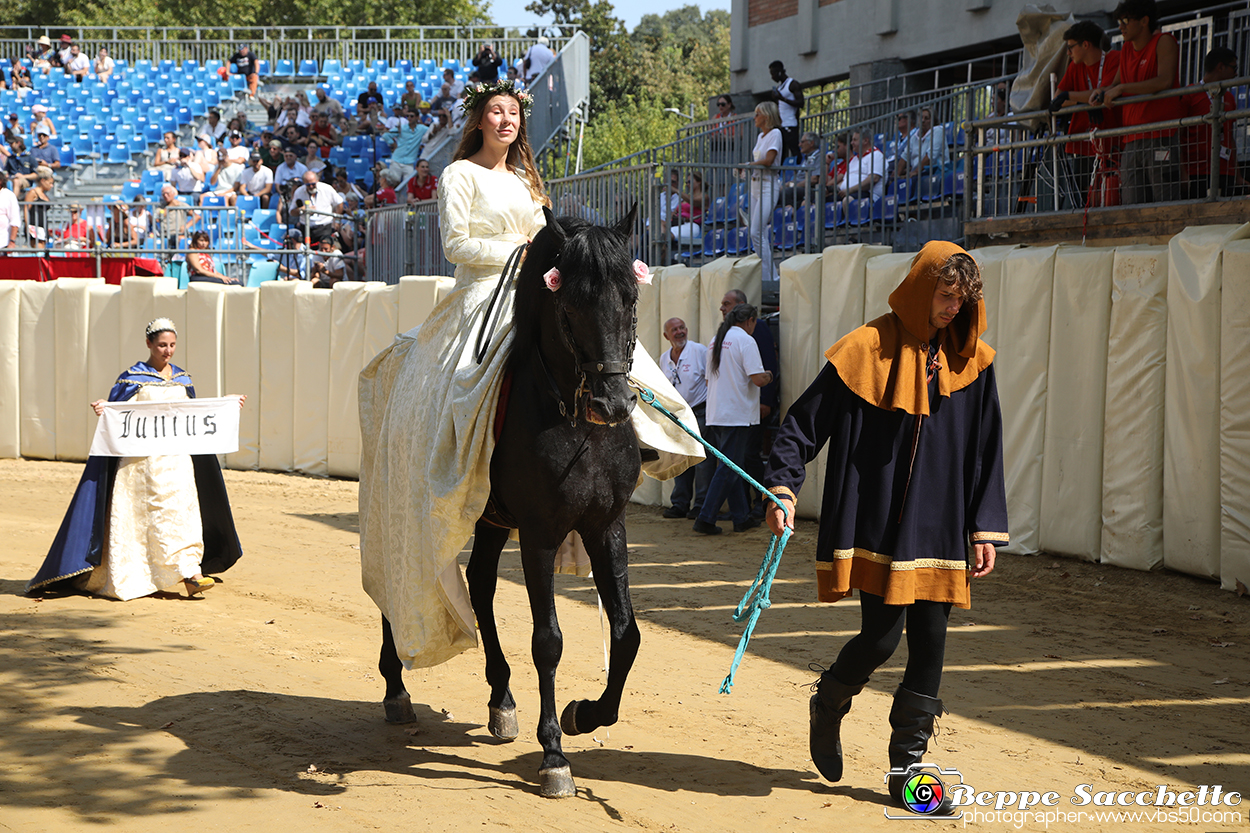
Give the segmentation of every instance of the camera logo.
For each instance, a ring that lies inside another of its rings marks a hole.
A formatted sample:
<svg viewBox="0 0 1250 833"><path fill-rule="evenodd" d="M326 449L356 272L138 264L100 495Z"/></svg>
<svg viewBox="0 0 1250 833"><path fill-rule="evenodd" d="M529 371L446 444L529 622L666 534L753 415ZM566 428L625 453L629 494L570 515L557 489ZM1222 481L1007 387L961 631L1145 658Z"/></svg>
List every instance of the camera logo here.
<svg viewBox="0 0 1250 833"><path fill-rule="evenodd" d="M887 806L884 812L886 818L896 820L915 820L927 817L953 821L962 818L962 811L956 809L950 802L949 785L963 785L962 774L955 768L943 769L933 764L920 763L904 769L891 769L886 776L887 785L892 778L905 778L901 792L902 803L909 812L900 813Z"/></svg>

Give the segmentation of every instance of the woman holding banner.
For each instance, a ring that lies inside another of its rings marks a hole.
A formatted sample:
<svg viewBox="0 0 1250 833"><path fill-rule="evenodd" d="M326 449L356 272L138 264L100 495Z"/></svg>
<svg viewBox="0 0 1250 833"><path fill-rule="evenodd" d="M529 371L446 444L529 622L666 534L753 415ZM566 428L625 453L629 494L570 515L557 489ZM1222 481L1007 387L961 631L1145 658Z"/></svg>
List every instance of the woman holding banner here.
<svg viewBox="0 0 1250 833"><path fill-rule="evenodd" d="M27 585L28 594L68 582L91 593L124 601L151 594L182 583L189 597L216 585L202 573L225 571L242 555L216 455L181 455L137 457L90 457L60 529L38 574ZM158 318L148 324L145 334L150 355L121 374L106 401L174 401L196 397L190 375L171 362L177 343L176 328L168 318ZM105 399L90 403L97 416L103 414Z"/></svg>

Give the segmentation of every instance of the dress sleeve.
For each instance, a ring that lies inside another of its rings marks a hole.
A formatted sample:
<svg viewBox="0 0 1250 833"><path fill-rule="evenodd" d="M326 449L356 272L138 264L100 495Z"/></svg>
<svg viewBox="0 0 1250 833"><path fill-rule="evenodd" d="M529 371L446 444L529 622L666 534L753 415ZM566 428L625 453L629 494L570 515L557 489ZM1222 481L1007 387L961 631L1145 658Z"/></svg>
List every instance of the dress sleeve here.
<svg viewBox="0 0 1250 833"><path fill-rule="evenodd" d="M827 362L822 371L803 394L789 408L773 446L764 474L763 485L772 492L796 496L803 484L806 476L806 464L815 458L828 439L837 403L837 391L840 381L833 366Z"/></svg>
<svg viewBox="0 0 1250 833"><path fill-rule="evenodd" d="M1009 541L1005 481L1003 468L1002 421L1001 409L997 393L993 364L981 373L984 378L978 430L977 462L967 514L968 533L973 543L989 543L1005 546Z"/></svg>
<svg viewBox="0 0 1250 833"><path fill-rule="evenodd" d="M444 253L448 261L455 264L467 264L481 266L503 266L516 247L526 239L523 234L506 233L484 237L471 237L471 219L479 197L474 180L470 175L450 166L444 173L438 189Z"/></svg>

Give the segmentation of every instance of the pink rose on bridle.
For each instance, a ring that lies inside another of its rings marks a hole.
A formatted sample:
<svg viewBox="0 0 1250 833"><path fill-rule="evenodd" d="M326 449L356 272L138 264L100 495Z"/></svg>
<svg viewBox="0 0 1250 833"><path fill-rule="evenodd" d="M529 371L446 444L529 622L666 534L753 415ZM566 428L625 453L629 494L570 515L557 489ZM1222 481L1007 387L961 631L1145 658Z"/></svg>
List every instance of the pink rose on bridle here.
<svg viewBox="0 0 1250 833"><path fill-rule="evenodd" d="M633 261L633 271L638 283L642 285L651 285L652 281L652 277L647 264L640 260Z"/></svg>
<svg viewBox="0 0 1250 833"><path fill-rule="evenodd" d="M558 268L553 267L543 275L544 282L548 289L553 292L559 289L561 284L561 277Z"/></svg>

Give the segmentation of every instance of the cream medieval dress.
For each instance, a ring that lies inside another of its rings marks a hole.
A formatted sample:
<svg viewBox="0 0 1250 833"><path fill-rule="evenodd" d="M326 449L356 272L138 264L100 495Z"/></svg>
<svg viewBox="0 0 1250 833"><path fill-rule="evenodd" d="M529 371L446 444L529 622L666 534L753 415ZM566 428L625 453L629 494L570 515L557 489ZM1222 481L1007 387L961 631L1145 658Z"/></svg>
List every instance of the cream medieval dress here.
<svg viewBox="0 0 1250 833"><path fill-rule="evenodd" d="M544 227L544 217L523 179L512 173L488 170L466 159L449 164L439 181L439 202L444 254L456 267L454 288L419 326L403 334L366 366L358 382L362 447L359 506L363 587L391 624L398 656L406 668L435 666L476 645L476 628L468 594L457 560L490 496L489 469L494 446L492 426L512 337L512 291L500 297L502 308L483 363L474 360L474 341L494 286L510 254ZM653 410L639 403L631 417L641 443L658 451L660 460L645 465L646 472L657 479L672 478L703 457L701 446ZM697 425L692 413L643 349L636 348L633 375L688 425Z"/></svg>

